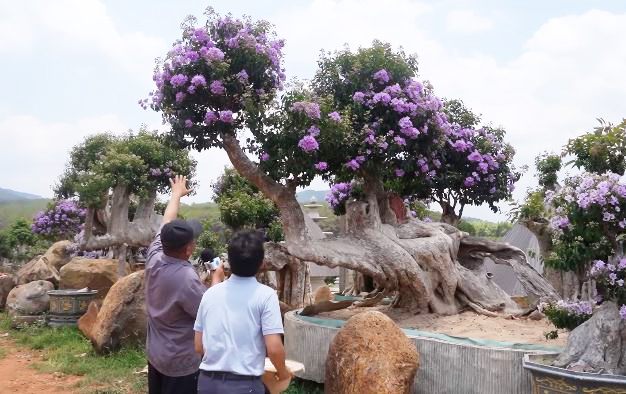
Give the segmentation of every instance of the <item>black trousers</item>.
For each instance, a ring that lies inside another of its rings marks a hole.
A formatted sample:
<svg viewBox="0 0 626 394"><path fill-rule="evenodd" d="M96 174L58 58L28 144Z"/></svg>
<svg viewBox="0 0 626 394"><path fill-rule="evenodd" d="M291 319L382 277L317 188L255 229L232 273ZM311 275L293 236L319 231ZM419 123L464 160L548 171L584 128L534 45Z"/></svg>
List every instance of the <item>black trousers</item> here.
<svg viewBox="0 0 626 394"><path fill-rule="evenodd" d="M164 375L151 365L148 362L148 378L149 394L196 394L198 390L198 372L189 375L178 377L172 377Z"/></svg>

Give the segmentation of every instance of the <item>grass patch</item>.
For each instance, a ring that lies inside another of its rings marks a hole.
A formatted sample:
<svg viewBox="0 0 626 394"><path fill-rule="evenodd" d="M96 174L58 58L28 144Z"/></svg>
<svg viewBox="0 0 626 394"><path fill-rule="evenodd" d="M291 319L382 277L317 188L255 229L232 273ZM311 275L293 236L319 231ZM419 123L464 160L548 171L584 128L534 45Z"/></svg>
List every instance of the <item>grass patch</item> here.
<svg viewBox="0 0 626 394"><path fill-rule="evenodd" d="M103 356L95 354L89 341L75 328L71 327L53 328L42 326L31 326L16 330L10 328L10 320L7 314L3 313L0 317L0 330L9 332L12 339L17 343L33 349L42 350L44 360L33 365L37 370L48 372L60 372L65 374L83 376L78 385L82 392L95 394L134 393L143 393L147 391L147 380L145 376L133 373L147 365L145 351L141 348L124 348L117 352Z"/></svg>
<svg viewBox="0 0 626 394"><path fill-rule="evenodd" d="M6 350L1 347L0 348L0 359L3 359L6 355L7 354Z"/></svg>
<svg viewBox="0 0 626 394"><path fill-rule="evenodd" d="M287 390L282 394L324 394L324 385L310 381L295 378L292 382Z"/></svg>

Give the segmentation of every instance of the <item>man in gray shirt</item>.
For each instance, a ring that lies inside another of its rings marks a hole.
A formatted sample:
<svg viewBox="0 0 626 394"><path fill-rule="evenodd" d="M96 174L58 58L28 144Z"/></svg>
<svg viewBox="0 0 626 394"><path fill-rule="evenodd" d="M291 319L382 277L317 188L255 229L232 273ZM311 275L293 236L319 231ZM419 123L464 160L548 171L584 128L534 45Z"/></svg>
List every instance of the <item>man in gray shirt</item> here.
<svg viewBox="0 0 626 394"><path fill-rule="evenodd" d="M194 335L193 326L200 302L206 288L201 282L189 259L195 248L195 241L202 229L198 222L188 222L176 219L181 198L191 192L186 186L186 177L176 176L171 182L171 198L164 213L162 226L148 250L145 274L145 299L148 319L147 330L148 381L150 394L178 394L195 393L197 389L198 368L201 360L194 350ZM223 267L213 272L212 284L220 282L224 278Z"/></svg>

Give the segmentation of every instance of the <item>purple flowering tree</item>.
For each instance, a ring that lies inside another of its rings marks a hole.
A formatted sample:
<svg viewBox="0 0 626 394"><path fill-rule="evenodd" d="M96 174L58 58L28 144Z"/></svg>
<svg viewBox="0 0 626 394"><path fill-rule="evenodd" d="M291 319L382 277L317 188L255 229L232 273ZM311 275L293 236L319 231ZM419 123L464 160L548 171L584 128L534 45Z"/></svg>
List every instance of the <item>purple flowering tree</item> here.
<svg viewBox="0 0 626 394"><path fill-rule="evenodd" d="M50 205L46 211L42 211L36 214L31 225L31 229L33 233L42 235L46 238L54 240L71 239L80 232L86 215L86 210L78 205L75 201L69 200L56 200Z"/></svg>
<svg viewBox="0 0 626 394"><path fill-rule="evenodd" d="M421 199L430 198L439 204L442 210L442 221L457 227L466 205L480 205L486 202L494 213L498 211L497 202L510 198L516 182L521 175L512 164L514 150L512 146L504 142L504 130L487 126L479 127L480 117L474 114L459 100L450 100L445 103L443 109L449 123L446 133L446 142L431 161L424 157L418 157L419 171L427 176L427 181L416 185L411 182L413 178L412 174L404 174L410 178L402 183L405 189L405 196L414 190L413 196Z"/></svg>
<svg viewBox="0 0 626 394"><path fill-rule="evenodd" d="M396 294L394 307L407 307L417 312L456 313L466 305L482 313L517 309L511 298L485 276L482 258L489 255L498 262L512 265L531 294L558 298L549 284L528 265L523 252L510 246L466 236L453 227L442 223L427 223L410 219L390 203L409 175L412 182L428 181L416 158L423 157L430 162L436 159L438 150L446 144L451 127L431 86L416 79L416 60L380 42L354 53L347 50L322 56L318 73L310 86L297 85L279 94L285 77L281 57L283 42L275 38L267 23L223 17L209 11L207 24L198 27L191 18L184 26L182 38L159 64L154 77L157 86L149 106L163 114L163 120L172 126L171 137L198 150L216 146L225 149L234 168L278 206L286 242L267 244L268 261L276 270L287 264L304 265L308 261L332 267L341 266L374 278L377 288L372 294ZM322 238L313 234L295 197L296 187L308 185L316 175L334 184L354 181L362 190L362 194L345 199L345 233L335 238ZM224 90L208 88L217 80ZM207 82L195 85L194 80Z"/></svg>
<svg viewBox="0 0 626 394"><path fill-rule="evenodd" d="M189 151L174 148L162 137L142 129L139 133L118 137L107 134L98 134L86 138L84 142L73 148L68 165L55 190L58 198L77 198L86 209L82 214L85 218L84 231L78 235L80 250L112 250L114 255L118 255L122 247L140 248L149 245L160 224L159 216L155 211L155 205L158 192L165 192L169 186L169 180L175 173L192 177L195 170L195 163L189 156ZM132 202L137 203L133 214L128 212Z"/></svg>

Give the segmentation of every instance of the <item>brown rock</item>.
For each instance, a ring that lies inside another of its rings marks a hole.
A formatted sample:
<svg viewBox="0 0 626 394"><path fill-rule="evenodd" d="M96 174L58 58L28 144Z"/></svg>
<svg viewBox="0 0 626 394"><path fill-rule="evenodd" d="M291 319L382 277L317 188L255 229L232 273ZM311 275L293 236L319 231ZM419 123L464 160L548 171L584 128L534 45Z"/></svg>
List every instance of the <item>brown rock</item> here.
<svg viewBox="0 0 626 394"><path fill-rule="evenodd" d="M55 287L59 285L60 278L58 270L48 262L47 258L39 255L21 267L16 274L17 285L21 285L40 280L52 282Z"/></svg>
<svg viewBox="0 0 626 394"><path fill-rule="evenodd" d="M332 293L330 289L327 285L325 285L316 289L314 293L314 303L317 303L327 301L332 301L333 297Z"/></svg>
<svg viewBox="0 0 626 394"><path fill-rule="evenodd" d="M51 282L40 280L17 286L9 292L6 303L6 308L9 313L13 315L37 315L46 312L49 307L49 297L47 292L54 289L54 286Z"/></svg>
<svg viewBox="0 0 626 394"><path fill-rule="evenodd" d="M409 394L411 390L418 365L418 354L415 346L389 317L378 311L367 311L353 316L338 333L331 343L326 361L325 384L325 392L336 394Z"/></svg>
<svg viewBox="0 0 626 394"><path fill-rule="evenodd" d="M78 320L78 328L90 339L95 350L100 353L110 352L132 343L144 343L146 336L146 323L147 317L145 308L144 285L144 270L123 277L113 285L99 308L95 301L90 304L87 312Z"/></svg>
<svg viewBox="0 0 626 394"><path fill-rule="evenodd" d="M10 274L0 273L0 310L3 310L9 293L15 286L15 279Z"/></svg>
<svg viewBox="0 0 626 394"><path fill-rule="evenodd" d="M61 278L60 285L60 289L78 289L87 288L98 291L97 297L103 299L113 284L119 279L118 272L118 260L108 259L90 259L75 257L68 263L61 268L60 273ZM126 273L130 272L129 266Z"/></svg>
<svg viewBox="0 0 626 394"><path fill-rule="evenodd" d="M43 256L47 259L48 263L54 267L59 270L71 260L70 252L66 248L72 244L72 242L67 240L63 240L55 243L47 250Z"/></svg>

